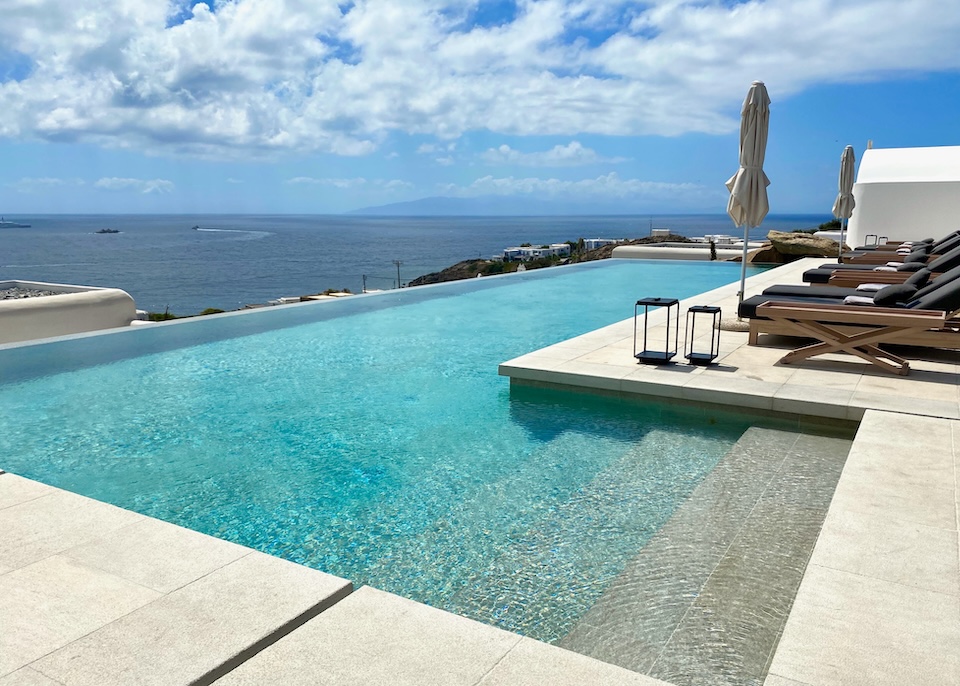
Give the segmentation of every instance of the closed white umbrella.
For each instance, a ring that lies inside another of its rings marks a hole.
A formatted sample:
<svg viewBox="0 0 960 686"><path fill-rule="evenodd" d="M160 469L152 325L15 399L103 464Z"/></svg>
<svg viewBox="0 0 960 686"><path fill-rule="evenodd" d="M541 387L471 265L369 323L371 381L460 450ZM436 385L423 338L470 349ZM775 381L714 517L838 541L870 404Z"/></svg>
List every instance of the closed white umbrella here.
<svg viewBox="0 0 960 686"><path fill-rule="evenodd" d="M842 255L843 250L844 230L855 206L855 200L852 192L854 183L855 154L852 146L847 145L842 153L839 177L839 192L832 209L834 216L841 221L839 248L838 255Z"/></svg>
<svg viewBox="0 0 960 686"><path fill-rule="evenodd" d="M770 183L762 168L764 160L769 126L769 110L770 100L763 82L754 81L744 101L741 113L739 171L725 183L730 193L727 211L736 225L744 227L744 240L739 302L743 302L746 273L747 246L750 228L759 226L769 211L769 207L766 188Z"/></svg>

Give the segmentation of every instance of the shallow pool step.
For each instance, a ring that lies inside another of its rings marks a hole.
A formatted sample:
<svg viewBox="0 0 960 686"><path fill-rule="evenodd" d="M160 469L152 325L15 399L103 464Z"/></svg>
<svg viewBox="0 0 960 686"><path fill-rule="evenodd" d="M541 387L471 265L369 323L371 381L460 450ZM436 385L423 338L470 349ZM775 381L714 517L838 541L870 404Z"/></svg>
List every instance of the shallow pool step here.
<svg viewBox="0 0 960 686"><path fill-rule="evenodd" d="M823 521L850 446L850 441L752 427L609 587L594 606L559 644L565 648L677 684L761 684Z"/></svg>
<svg viewBox="0 0 960 686"><path fill-rule="evenodd" d="M669 519L675 510L722 459L729 440L669 427L653 428L634 443L623 445L623 452L592 475L583 485L554 498L543 498L539 512L521 522L498 541L496 554L474 560L478 573L453 598L451 604L458 613L495 623L500 627L544 641L555 641L564 636L603 593L604 588ZM552 441L536 458L551 463L550 451L558 445Z"/></svg>

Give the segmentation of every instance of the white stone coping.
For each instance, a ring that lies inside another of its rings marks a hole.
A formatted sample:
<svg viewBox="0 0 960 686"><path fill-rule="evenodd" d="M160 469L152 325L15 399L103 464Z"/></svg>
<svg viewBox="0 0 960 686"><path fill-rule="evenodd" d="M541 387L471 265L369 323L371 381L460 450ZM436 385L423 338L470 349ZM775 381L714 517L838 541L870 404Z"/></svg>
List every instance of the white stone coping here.
<svg viewBox="0 0 960 686"><path fill-rule="evenodd" d="M11 474L0 474L0 609L0 684L18 684L43 677L62 684L172 684L209 683L253 654L312 618L352 591L348 581L240 546Z"/></svg>
<svg viewBox="0 0 960 686"><path fill-rule="evenodd" d="M888 410L955 419L960 418L960 355L931 355L930 359L911 359L911 374L901 377L883 373L857 357L839 354L829 355L789 366L776 363L787 351L799 345L796 339L778 339L778 346L747 347L747 332L720 331L720 354L715 365L702 367L679 364L662 366L638 365L633 356L634 321L629 319L502 363L498 372L518 382L572 387L585 391L651 396L698 403L708 403L810 417L859 422L867 409ZM680 301L680 349L676 359L683 363L684 326L687 307L694 305L716 305L722 307L724 319L735 319L738 287L735 283ZM807 258L747 278L748 297L775 283L799 283L801 272L825 262L823 258ZM649 337L656 342L665 339L665 310L651 310ZM704 326L697 330L697 347L701 350L709 344L710 330ZM670 292L625 294L626 304L633 297L659 296L670 297Z"/></svg>
<svg viewBox="0 0 960 686"><path fill-rule="evenodd" d="M118 289L29 281L0 281L0 289L20 288L52 291L53 295L14 299L0 300L0 345L50 338L92 331L125 327L138 318L133 298L123 290Z"/></svg>

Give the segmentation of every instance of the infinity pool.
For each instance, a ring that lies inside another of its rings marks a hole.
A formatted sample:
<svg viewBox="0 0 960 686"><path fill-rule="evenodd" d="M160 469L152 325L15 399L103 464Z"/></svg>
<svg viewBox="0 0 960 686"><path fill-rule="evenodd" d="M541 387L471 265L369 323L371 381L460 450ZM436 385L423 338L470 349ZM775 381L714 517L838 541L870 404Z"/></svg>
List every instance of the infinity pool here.
<svg viewBox="0 0 960 686"><path fill-rule="evenodd" d="M685 297L738 279L737 264L612 261L598 263L216 318L0 351L0 468L235 542L543 640L562 638L747 428L750 419L733 415L712 422L695 413L543 391L514 390L497 373L498 362L629 317L637 297Z"/></svg>

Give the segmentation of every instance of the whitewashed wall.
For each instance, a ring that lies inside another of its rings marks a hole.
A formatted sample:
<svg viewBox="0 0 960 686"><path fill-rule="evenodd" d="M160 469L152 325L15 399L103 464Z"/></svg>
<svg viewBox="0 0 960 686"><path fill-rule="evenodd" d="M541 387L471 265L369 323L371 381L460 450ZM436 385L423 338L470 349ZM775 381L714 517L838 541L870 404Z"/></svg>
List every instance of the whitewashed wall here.
<svg viewBox="0 0 960 686"><path fill-rule="evenodd" d="M136 310L133 298L123 290L80 287L36 282L9 281L0 283L0 288L16 286L61 292L56 295L10 300L0 300L0 344L19 342L118 327L127 326L136 318Z"/></svg>
<svg viewBox="0 0 960 686"><path fill-rule="evenodd" d="M867 234L886 236L891 240L918 240L928 237L938 238L960 227L960 145L942 147L882 149L867 150L863 153L854 190L856 206L849 223L849 237L845 242L852 246L864 244Z"/></svg>

